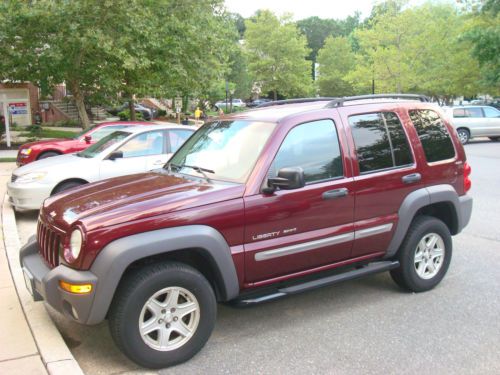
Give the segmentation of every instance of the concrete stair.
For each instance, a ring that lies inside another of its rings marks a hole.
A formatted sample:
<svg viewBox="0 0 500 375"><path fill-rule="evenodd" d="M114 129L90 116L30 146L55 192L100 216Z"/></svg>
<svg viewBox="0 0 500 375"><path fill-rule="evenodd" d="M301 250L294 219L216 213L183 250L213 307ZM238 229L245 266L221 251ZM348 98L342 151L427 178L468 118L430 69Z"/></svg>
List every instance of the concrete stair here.
<svg viewBox="0 0 500 375"><path fill-rule="evenodd" d="M93 122L94 121L100 121L105 120L111 116L104 108L100 107L91 107L91 113Z"/></svg>
<svg viewBox="0 0 500 375"><path fill-rule="evenodd" d="M67 116L68 118L79 122L79 118L78 111L74 103L67 101L52 101L52 105Z"/></svg>

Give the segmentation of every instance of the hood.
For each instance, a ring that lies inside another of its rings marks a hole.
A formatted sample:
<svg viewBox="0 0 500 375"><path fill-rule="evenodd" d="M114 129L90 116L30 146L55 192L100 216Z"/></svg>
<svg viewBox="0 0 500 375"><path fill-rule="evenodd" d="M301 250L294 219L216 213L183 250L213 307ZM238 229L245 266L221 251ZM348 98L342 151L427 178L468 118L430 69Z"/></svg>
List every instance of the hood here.
<svg viewBox="0 0 500 375"><path fill-rule="evenodd" d="M95 229L146 218L172 212L242 197L245 189L245 185L217 182L213 181L209 183L204 180L187 178L177 175L169 174L163 170L157 170L151 172L125 176L104 180L86 185L59 194L46 200L42 209L43 215L56 226L67 231L73 223L80 221L88 231Z"/></svg>
<svg viewBox="0 0 500 375"><path fill-rule="evenodd" d="M13 174L17 176L32 172L48 172L51 170L56 170L59 172L66 170L64 167L68 166L67 171L73 171L78 170L80 166L88 166L88 161L92 159L79 157L74 154L65 154L47 158L38 160L20 167L14 170Z"/></svg>
<svg viewBox="0 0 500 375"><path fill-rule="evenodd" d="M35 149L43 145L45 149L46 146L52 146L56 147L59 146L63 146L68 142L73 142L77 140L70 138L64 138L62 139L50 139L42 140L34 142L26 143L21 146L20 149L24 149L29 148Z"/></svg>

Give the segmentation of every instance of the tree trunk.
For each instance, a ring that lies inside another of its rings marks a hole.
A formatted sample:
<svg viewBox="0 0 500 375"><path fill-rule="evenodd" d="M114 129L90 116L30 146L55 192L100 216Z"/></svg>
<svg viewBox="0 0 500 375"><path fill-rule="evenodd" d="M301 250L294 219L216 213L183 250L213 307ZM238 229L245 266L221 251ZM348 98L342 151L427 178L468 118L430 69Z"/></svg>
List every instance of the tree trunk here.
<svg viewBox="0 0 500 375"><path fill-rule="evenodd" d="M128 103L129 107L130 117L130 121L136 121L136 114L135 110L134 101L133 97L131 96Z"/></svg>
<svg viewBox="0 0 500 375"><path fill-rule="evenodd" d="M88 129L90 126L90 121L88 115L86 111L84 100L84 97L77 83L73 82L69 84L78 112L81 123L83 129Z"/></svg>

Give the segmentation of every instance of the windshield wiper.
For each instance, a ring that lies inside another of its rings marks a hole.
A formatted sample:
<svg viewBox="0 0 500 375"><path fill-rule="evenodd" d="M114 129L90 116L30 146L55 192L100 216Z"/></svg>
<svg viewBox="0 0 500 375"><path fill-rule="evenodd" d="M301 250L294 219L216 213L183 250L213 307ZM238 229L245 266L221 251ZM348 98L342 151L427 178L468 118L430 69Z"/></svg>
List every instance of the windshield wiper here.
<svg viewBox="0 0 500 375"><path fill-rule="evenodd" d="M170 171L172 166L179 169L184 168L190 168L194 170L203 175L205 179L209 182L211 181L209 177L208 177L206 173L209 173L214 174L215 172L213 170L197 166L187 165L186 164L180 165L172 163L168 164Z"/></svg>

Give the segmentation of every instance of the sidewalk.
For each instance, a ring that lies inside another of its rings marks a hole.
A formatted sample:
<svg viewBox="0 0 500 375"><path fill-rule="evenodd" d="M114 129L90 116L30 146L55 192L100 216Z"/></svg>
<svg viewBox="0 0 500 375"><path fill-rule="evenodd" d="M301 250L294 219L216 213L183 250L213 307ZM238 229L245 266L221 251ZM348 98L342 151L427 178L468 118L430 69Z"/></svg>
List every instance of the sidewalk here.
<svg viewBox="0 0 500 375"><path fill-rule="evenodd" d="M20 245L16 226L14 213L8 201L4 199L6 191L6 184L16 163L0 163L0 200L2 204L0 239L0 302L0 366L0 374L17 374L21 375L34 374L52 374L56 375L83 374L53 323L48 314L43 303L34 303L24 285L24 280L18 258Z"/></svg>

